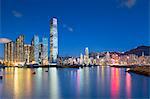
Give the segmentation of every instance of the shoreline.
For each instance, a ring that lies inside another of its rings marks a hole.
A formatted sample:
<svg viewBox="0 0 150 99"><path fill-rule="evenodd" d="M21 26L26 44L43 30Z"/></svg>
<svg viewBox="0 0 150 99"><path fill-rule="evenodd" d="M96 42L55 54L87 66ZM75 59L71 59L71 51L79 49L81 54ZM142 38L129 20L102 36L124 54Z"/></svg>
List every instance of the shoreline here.
<svg viewBox="0 0 150 99"><path fill-rule="evenodd" d="M131 73L134 73L146 76L149 76L150 78L150 66L138 66L131 68L125 72Z"/></svg>
<svg viewBox="0 0 150 99"><path fill-rule="evenodd" d="M121 68L132 68L137 66L135 65L112 65L109 67Z"/></svg>

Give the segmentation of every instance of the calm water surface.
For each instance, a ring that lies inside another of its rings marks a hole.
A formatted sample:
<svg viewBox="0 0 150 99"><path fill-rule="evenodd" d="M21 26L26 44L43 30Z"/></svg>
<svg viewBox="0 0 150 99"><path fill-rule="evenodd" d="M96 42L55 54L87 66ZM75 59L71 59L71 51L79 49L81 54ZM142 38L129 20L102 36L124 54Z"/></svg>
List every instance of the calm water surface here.
<svg viewBox="0 0 150 99"><path fill-rule="evenodd" d="M34 76L32 73L32 69L20 68L7 68L3 70L4 75L4 79L0 81L0 99L6 98L6 99L10 98L19 99L36 99L40 98L45 99L45 98L54 99L84 99L98 99L96 98L103 99L115 99L122 98L120 99L132 98L147 99L149 98L150 90L149 92L150 87L149 83L150 77L148 77L132 73L129 73L125 72L125 69L109 67L94 67L92 68L86 67L82 69L72 69L68 68L64 69L49 68L49 73L45 72L48 68L41 68L35 69L36 73Z"/></svg>

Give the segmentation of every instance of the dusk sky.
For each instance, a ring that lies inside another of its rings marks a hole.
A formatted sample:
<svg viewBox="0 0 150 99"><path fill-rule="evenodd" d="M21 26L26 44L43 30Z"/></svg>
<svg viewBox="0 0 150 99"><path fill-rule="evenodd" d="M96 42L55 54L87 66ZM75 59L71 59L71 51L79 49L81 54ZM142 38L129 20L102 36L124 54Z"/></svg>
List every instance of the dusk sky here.
<svg viewBox="0 0 150 99"><path fill-rule="evenodd" d="M64 56L69 55L78 56L84 52L85 47L89 47L90 52L95 52L95 51L99 52L106 51L125 51L136 47L140 45L149 45L148 41L149 37L149 24L148 20L149 16L149 8L150 0L0 0L0 9L1 13L0 17L1 21L0 26L0 38L6 38L10 39L14 41L21 34L25 34L25 43L30 44L32 38L34 34L38 34L41 39L43 35L49 36L49 22L50 18L54 17L58 17L59 54ZM0 44L0 57L4 56L3 55L3 44Z"/></svg>

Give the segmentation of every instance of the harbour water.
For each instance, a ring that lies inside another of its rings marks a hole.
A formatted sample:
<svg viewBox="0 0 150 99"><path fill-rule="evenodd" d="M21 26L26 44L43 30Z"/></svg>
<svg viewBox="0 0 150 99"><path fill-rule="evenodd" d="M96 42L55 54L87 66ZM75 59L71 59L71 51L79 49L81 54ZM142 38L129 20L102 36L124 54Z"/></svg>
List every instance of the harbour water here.
<svg viewBox="0 0 150 99"><path fill-rule="evenodd" d="M78 69L64 68L39 68L35 69L36 74L32 74L33 70L29 68L5 68L3 71L2 69L4 78L0 81L0 99L6 99L10 98L19 99L40 99L38 98L47 99L80 99L111 99L120 99L118 98L124 99L128 98L143 99L148 99L149 97L150 92L149 91L150 87L149 82L150 84L150 78L146 76L141 75L132 73L127 73L125 68L116 68L107 66L103 67L102 66L100 67L86 67ZM48 69L48 72L44 72L47 71Z"/></svg>

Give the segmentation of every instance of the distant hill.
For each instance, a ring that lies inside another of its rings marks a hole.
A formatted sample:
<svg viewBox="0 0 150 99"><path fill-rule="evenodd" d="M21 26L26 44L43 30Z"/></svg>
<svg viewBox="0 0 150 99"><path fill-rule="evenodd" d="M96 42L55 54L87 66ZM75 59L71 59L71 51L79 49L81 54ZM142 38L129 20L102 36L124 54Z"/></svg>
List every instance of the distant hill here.
<svg viewBox="0 0 150 99"><path fill-rule="evenodd" d="M142 54L143 51L145 56L150 56L150 46L140 46L134 49L128 50L130 51L125 52L125 54L134 54L139 56L143 55Z"/></svg>

